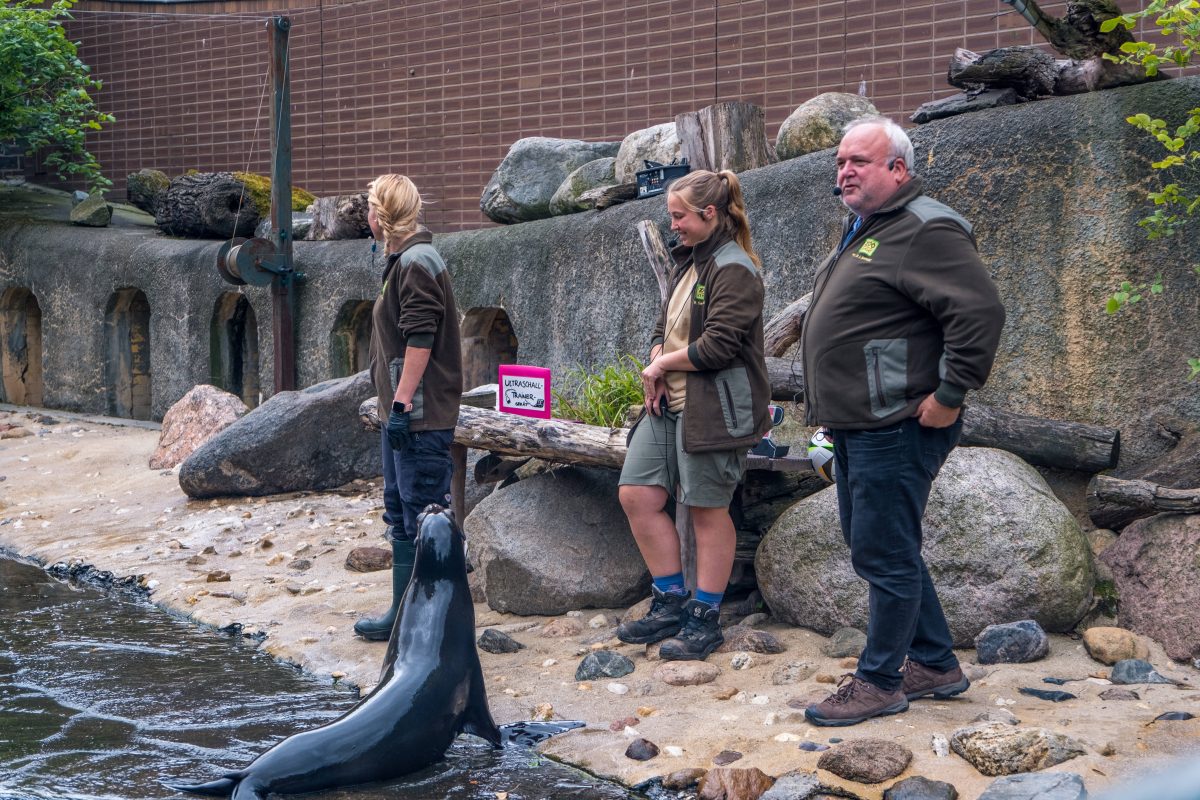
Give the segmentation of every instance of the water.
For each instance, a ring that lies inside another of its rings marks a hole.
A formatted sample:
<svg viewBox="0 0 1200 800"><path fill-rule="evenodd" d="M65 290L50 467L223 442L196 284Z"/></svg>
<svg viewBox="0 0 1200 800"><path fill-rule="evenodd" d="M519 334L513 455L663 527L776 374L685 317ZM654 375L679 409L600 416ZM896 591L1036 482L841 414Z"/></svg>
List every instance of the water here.
<svg viewBox="0 0 1200 800"><path fill-rule="evenodd" d="M146 603L60 582L34 566L0 557L0 800L145 800L186 797L160 785L161 780L207 781L244 764L286 736L330 721L354 706L358 693L320 682L277 662L241 640L179 620ZM305 795L314 800L494 798L506 791L510 800L562 799L625 800L641 796L516 746L497 751L474 737L459 737L443 761L400 781Z"/></svg>

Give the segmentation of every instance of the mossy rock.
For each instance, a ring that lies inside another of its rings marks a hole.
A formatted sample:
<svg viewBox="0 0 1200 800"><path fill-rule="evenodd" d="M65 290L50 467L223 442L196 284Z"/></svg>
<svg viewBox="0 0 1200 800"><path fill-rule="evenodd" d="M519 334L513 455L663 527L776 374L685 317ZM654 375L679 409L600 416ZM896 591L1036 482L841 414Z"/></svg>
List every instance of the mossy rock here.
<svg viewBox="0 0 1200 800"><path fill-rule="evenodd" d="M246 172L234 172L233 175L244 183L251 198L262 217L270 218L271 192L271 181L268 177ZM314 195L298 187L293 186L291 211L305 211L316 199Z"/></svg>

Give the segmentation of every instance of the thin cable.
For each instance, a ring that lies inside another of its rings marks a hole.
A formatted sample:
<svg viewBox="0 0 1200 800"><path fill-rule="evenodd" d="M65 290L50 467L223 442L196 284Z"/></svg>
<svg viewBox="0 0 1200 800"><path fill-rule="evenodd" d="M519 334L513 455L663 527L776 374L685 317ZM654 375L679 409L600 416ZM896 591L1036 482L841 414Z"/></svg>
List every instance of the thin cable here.
<svg viewBox="0 0 1200 800"><path fill-rule="evenodd" d="M257 135L261 121L263 107L265 103L265 96L267 88L269 73L268 68L268 76L264 76L263 83L263 88L258 109L255 120L255 126L250 145L248 149L247 163L244 173L250 173L250 163L253 159L254 149L257 142ZM243 205L246 186L242 180L242 188L235 217L235 221L230 238L230 245L236 236L240 214ZM286 61L286 51L285 49L285 63Z"/></svg>

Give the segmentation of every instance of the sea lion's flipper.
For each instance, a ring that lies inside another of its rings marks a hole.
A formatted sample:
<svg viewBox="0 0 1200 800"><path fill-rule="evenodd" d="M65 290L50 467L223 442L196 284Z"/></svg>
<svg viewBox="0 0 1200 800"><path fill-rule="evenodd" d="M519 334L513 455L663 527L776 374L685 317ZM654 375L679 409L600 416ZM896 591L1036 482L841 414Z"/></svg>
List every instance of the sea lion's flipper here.
<svg viewBox="0 0 1200 800"><path fill-rule="evenodd" d="M173 790L197 794L222 797L229 797L238 785L239 777L232 774L216 780L202 784L175 784L163 782L164 786Z"/></svg>
<svg viewBox="0 0 1200 800"><path fill-rule="evenodd" d="M492 717L487 701L487 696L481 668L477 663L473 670L468 703L460 722L459 731L471 734L487 740L494 747L498 748L502 746L502 736Z"/></svg>

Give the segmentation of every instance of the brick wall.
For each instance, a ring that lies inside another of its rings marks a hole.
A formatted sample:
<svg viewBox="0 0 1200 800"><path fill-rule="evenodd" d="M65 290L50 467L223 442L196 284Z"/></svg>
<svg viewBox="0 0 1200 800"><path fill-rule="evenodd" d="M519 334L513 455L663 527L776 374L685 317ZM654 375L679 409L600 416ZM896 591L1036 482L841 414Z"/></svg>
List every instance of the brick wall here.
<svg viewBox="0 0 1200 800"><path fill-rule="evenodd" d="M633 131L721 100L740 99L764 106L769 139L794 107L823 91L865 91L878 108L903 123L921 102L954 93L943 77L954 47L978 50L1037 42L1034 31L1006 5L988 0L790 0L511 0L507 2L355 0L318 3L290 11L295 183L319 195L358 191L377 173L397 171L409 174L432 202L425 222L435 231L463 230L489 224L478 210L479 193L513 141L532 135L616 141ZM257 1L160 5L82 0L68 29L84 60L104 83L98 102L118 120L89 141L121 197L126 174L147 166L176 175L187 169L269 171L265 16L279 5ZM1050 3L1047 12L1061 14L1061 4Z"/></svg>

